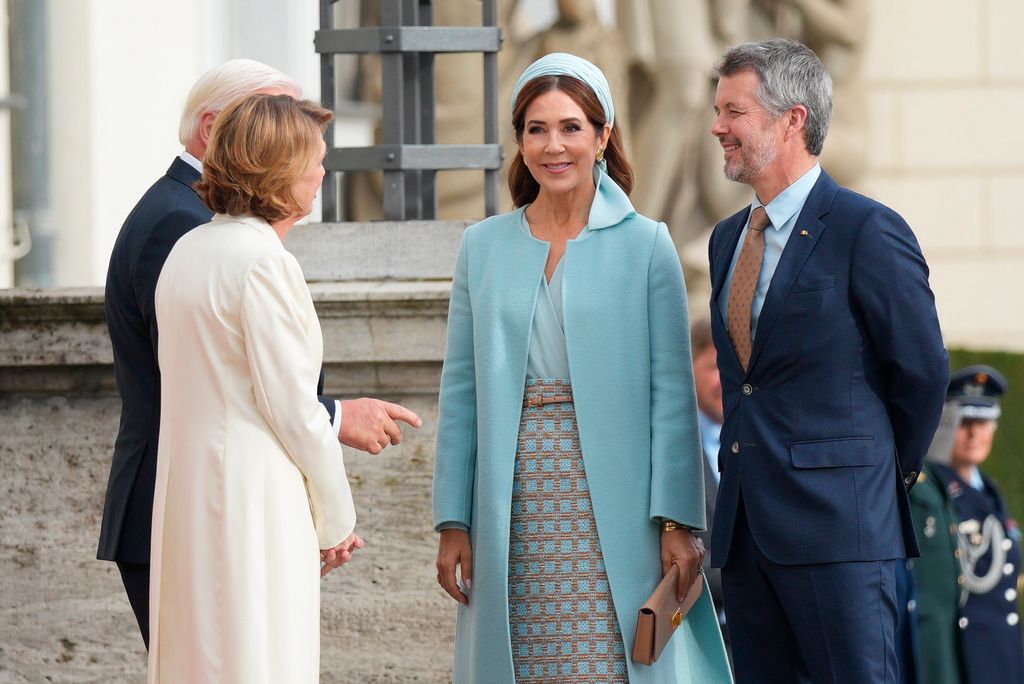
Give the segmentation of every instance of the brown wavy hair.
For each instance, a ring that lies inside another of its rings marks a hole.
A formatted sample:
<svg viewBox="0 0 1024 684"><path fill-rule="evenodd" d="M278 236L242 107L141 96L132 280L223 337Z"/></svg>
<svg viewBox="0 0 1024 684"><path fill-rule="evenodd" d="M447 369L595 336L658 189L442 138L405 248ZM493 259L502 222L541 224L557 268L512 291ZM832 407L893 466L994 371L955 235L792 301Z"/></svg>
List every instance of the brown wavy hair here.
<svg viewBox="0 0 1024 684"><path fill-rule="evenodd" d="M333 118L333 114L316 103L308 100L297 100L287 95L256 94L235 101L220 113L215 120L209 144L204 156L202 179L195 187L205 204L214 212L233 216L248 215L257 216L272 224L303 210L292 189L308 168L312 158L319 153L319 142L323 137L326 126Z"/></svg>
<svg viewBox="0 0 1024 684"><path fill-rule="evenodd" d="M521 143L525 127L525 114L530 103L542 94L555 90L566 93L581 109L599 136L608 122L601 104L593 90L581 80L567 75L548 75L530 80L521 90L513 108L513 126L517 143ZM607 146L604 152L608 174L628 196L633 188L634 176L632 167L625 155L620 129L613 125ZM514 206L519 207L534 201L539 193L539 185L527 167L521 154L518 150L509 168L508 183Z"/></svg>

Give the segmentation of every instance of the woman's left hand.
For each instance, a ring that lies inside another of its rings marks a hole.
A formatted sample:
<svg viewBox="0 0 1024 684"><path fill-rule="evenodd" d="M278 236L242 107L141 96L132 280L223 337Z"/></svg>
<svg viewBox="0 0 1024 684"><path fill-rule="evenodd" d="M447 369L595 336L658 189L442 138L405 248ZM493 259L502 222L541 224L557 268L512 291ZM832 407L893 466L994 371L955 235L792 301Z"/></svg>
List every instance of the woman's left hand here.
<svg viewBox="0 0 1024 684"><path fill-rule="evenodd" d="M320 575L321 579L333 570L351 560L354 551L363 547L364 543L363 539L354 533L352 534L335 547L321 550L321 560L322 562Z"/></svg>
<svg viewBox="0 0 1024 684"><path fill-rule="evenodd" d="M679 568L679 582L677 588L677 599L682 602L697 577L701 573L705 554L705 550L702 541L688 530L684 529L678 529L670 531L662 531L661 536L661 557L664 575L673 563Z"/></svg>

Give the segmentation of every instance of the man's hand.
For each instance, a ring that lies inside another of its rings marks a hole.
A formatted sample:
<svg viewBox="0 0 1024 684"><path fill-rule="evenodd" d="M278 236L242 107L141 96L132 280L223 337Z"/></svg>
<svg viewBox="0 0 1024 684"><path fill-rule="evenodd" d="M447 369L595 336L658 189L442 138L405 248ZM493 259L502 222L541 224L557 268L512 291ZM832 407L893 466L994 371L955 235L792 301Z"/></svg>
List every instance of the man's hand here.
<svg viewBox="0 0 1024 684"><path fill-rule="evenodd" d="M422 427L422 419L416 414L403 406L372 398L362 398L354 400L341 401L342 412L339 439L343 444L375 455L391 444L399 444L402 440L402 432L397 421L401 421L416 428Z"/></svg>
<svg viewBox="0 0 1024 684"><path fill-rule="evenodd" d="M352 553L356 550L364 546L364 541L360 537L353 533L339 544L337 546L321 550L321 559L323 563L320 574L322 578L334 569L348 562L352 557Z"/></svg>
<svg viewBox="0 0 1024 684"><path fill-rule="evenodd" d="M679 568L679 580L677 588L677 599L682 602L702 568L705 552L702 541L688 530L684 529L678 529L661 533L661 557L664 575L673 563Z"/></svg>
<svg viewBox="0 0 1024 684"><path fill-rule="evenodd" d="M472 553L469 532L458 529L445 529L440 532L439 546L436 566L438 571L437 580L442 587L451 597L464 605L468 605L469 598L459 587L456 577L456 566L460 566L460 570L463 583L466 589L471 589L472 579Z"/></svg>

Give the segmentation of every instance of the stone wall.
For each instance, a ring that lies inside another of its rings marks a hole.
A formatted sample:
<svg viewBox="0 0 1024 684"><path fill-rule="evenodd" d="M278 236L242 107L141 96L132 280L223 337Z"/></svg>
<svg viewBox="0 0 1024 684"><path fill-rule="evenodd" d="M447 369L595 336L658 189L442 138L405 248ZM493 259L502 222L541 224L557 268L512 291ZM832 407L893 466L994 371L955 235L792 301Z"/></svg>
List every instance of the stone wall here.
<svg viewBox="0 0 1024 684"><path fill-rule="evenodd" d="M430 497L437 390L444 347L445 324L455 246L465 223L306 227L289 237L288 244L314 282L310 286L323 328L328 394L341 397L372 395L407 404L425 419L421 431L406 430L404 443L377 457L346 449L346 461L366 546L351 563L324 580L322 600L322 682L438 682L450 680L455 604L436 586L434 566L436 536L431 529ZM114 564L94 560L100 516L120 407L114 384L100 288L43 291L0 290L0 571L0 682L138 682L144 679L145 653ZM416 279L394 280L397 272L415 275ZM390 252L372 246L381 241L394 249Z"/></svg>

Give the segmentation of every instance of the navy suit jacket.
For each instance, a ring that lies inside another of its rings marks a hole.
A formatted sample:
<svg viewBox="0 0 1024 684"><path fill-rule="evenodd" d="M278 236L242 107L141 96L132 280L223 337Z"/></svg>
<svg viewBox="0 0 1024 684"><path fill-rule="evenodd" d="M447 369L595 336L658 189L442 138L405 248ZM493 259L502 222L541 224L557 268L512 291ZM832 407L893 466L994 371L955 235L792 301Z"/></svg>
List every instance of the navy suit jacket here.
<svg viewBox="0 0 1024 684"><path fill-rule="evenodd" d="M158 332L154 304L155 287L165 260L178 239L188 231L210 220L213 216L192 187L201 177L193 167L176 157L165 175L150 188L136 205L122 226L111 255L105 289L105 314L113 350L115 378L122 401L121 417L109 476L97 554L98 559L149 565L151 524L160 414L160 374L157 361ZM335 407L333 399L320 397L333 420Z"/></svg>
<svg viewBox="0 0 1024 684"><path fill-rule="evenodd" d="M719 465L722 472L711 540L712 563L717 568L725 564L741 502L754 540L766 556L780 565L879 560L918 555L906 491L914 484L941 413L949 372L924 258L909 225L891 209L839 186L823 171L803 207L775 272L760 315L748 370L742 368L717 304L749 207L716 225L709 247L713 290L711 312L725 411Z"/></svg>

